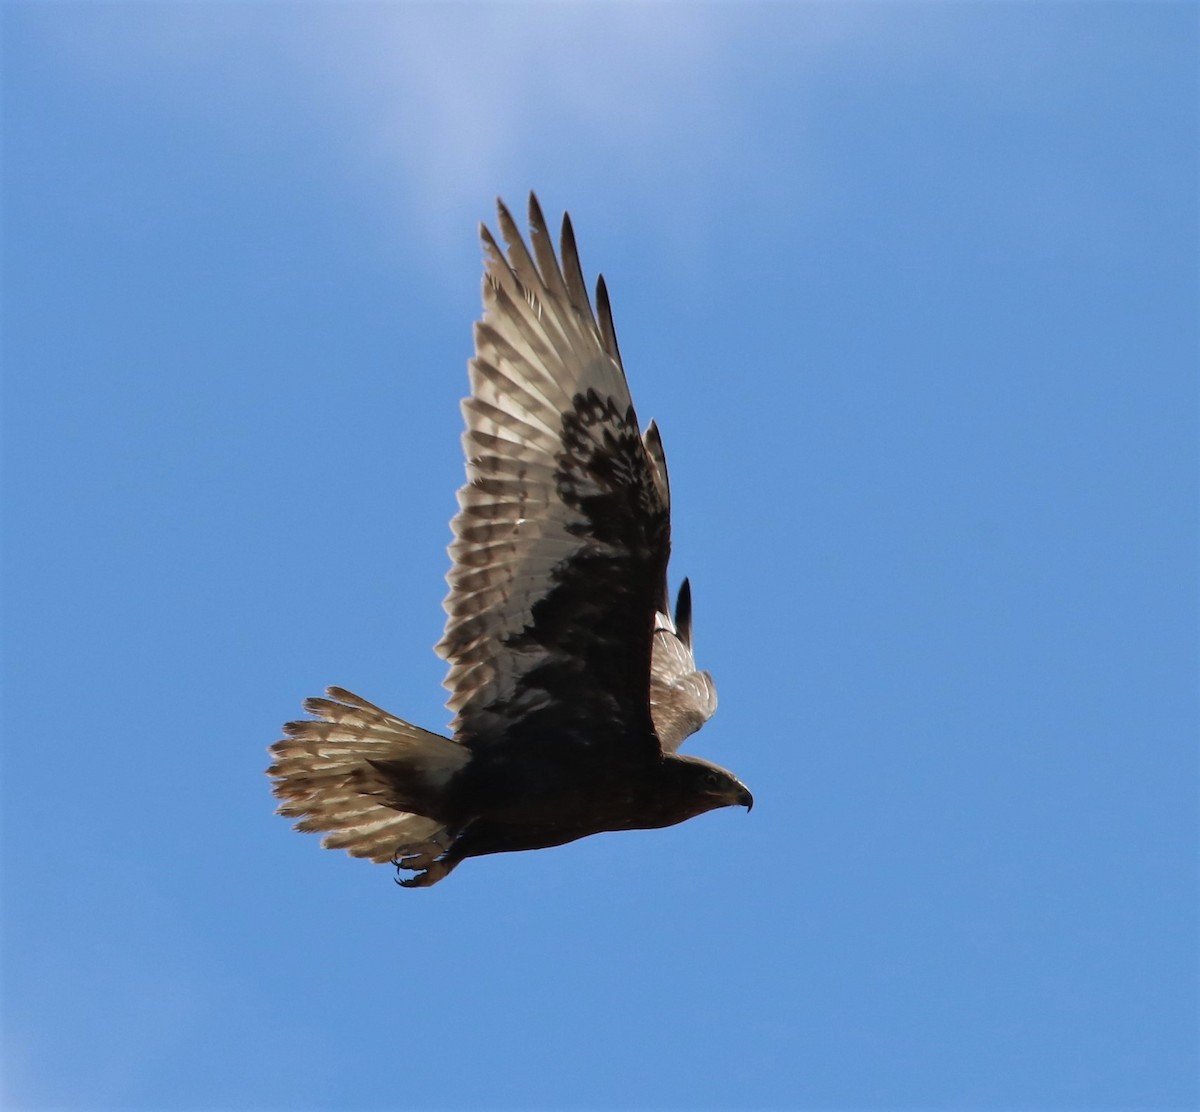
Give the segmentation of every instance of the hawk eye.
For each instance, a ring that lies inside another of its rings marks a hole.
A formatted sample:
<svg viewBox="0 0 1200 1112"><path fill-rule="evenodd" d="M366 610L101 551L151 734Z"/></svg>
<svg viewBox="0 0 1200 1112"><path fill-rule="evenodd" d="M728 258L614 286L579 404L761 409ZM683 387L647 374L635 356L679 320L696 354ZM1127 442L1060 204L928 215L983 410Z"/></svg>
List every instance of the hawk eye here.
<svg viewBox="0 0 1200 1112"><path fill-rule="evenodd" d="M719 777L715 772L710 771L706 774L705 781L705 785L710 788L715 788L719 786Z"/></svg>

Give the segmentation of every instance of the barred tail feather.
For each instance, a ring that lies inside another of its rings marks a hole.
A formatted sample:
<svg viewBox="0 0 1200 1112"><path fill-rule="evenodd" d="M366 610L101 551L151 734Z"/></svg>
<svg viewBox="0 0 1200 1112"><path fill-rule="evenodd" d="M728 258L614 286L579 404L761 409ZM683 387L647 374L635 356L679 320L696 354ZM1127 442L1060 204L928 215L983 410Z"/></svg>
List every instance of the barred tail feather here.
<svg viewBox="0 0 1200 1112"><path fill-rule="evenodd" d="M296 830L326 834L321 845L383 863L412 847L424 845L439 834L444 825L437 819L438 799L449 779L469 761L470 751L451 740L408 723L343 688L330 687L325 698L307 699L303 707L313 718L285 723L285 737L270 747L274 760L267 772L274 780L272 791L281 802L277 813L298 820Z"/></svg>

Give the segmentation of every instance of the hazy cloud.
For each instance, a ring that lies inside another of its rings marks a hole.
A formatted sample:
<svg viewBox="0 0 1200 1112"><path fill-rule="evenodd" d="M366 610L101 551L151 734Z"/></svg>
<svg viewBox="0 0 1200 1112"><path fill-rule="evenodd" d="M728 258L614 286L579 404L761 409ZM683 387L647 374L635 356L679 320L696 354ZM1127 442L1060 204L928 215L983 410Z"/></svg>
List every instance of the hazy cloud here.
<svg viewBox="0 0 1200 1112"><path fill-rule="evenodd" d="M217 114L227 126L239 127L239 98L249 84L262 83L301 106L307 124L321 128L332 169L342 168L353 187L401 203L435 239L460 234L465 214L477 217L497 192L518 196L532 184L548 191L585 179L620 194L630 182L659 182L699 215L744 154L739 144L750 129L746 92L731 87L731 75L756 70L745 25L746 8L722 5L457 4L375 6L140 6L51 12L42 22L72 63L113 80L152 80L157 97L182 99L193 111ZM848 38L879 33L882 20L864 18L864 9L805 4L788 10L779 23L793 65L804 74Z"/></svg>

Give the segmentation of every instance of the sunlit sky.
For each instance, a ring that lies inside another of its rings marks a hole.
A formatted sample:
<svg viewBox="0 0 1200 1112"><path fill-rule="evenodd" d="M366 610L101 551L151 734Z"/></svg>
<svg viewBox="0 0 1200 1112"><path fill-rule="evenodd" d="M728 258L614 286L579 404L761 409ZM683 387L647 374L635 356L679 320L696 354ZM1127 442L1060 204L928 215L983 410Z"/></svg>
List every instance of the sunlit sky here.
<svg viewBox="0 0 1200 1112"><path fill-rule="evenodd" d="M11 1109L738 1108L1195 1108L1197 1092L1197 8L1191 4L9 4L3 10L5 716L3 780L3 1103ZM389 870L327 851L273 814L264 752L304 697L339 683L430 729L447 725L438 640L470 341L481 271L477 229L501 194L520 210L531 187L552 215L570 209L589 277L604 271L640 419L659 421L672 470L675 578L692 577L700 663L714 673L722 705L687 750L729 767L755 791L755 811L724 810L665 831L600 836L553 850L470 860L434 890L400 891Z"/></svg>

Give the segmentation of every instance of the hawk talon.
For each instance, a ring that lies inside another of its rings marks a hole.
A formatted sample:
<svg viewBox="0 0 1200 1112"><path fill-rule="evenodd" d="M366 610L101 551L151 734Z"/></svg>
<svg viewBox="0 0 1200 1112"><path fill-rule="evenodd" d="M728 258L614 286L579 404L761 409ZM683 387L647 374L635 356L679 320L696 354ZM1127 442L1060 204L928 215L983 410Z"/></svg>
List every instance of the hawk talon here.
<svg viewBox="0 0 1200 1112"><path fill-rule="evenodd" d="M398 869L421 870L427 868L450 848L451 841L445 837L444 832L440 831L425 842L398 847L390 862Z"/></svg>
<svg viewBox="0 0 1200 1112"><path fill-rule="evenodd" d="M426 841L398 847L391 860L397 871L396 883L407 888L430 886L446 876L458 862L447 862L445 857L455 840L443 830L436 833ZM414 872L413 876L403 877L399 875L402 870Z"/></svg>
<svg viewBox="0 0 1200 1112"><path fill-rule="evenodd" d="M424 870L411 877L396 877L395 882L400 886L407 888L415 888L432 886L449 874L455 866L451 863L441 860L435 860ZM409 866L398 866L398 868Z"/></svg>

